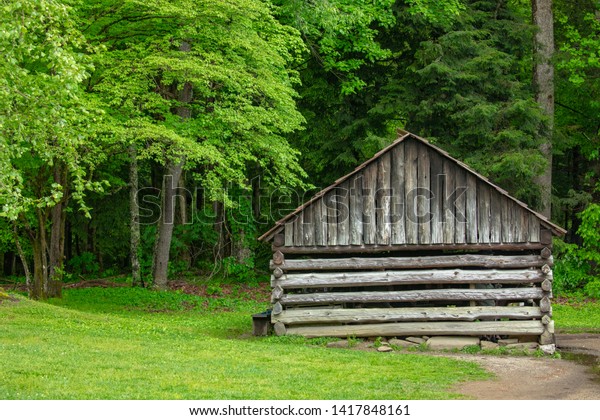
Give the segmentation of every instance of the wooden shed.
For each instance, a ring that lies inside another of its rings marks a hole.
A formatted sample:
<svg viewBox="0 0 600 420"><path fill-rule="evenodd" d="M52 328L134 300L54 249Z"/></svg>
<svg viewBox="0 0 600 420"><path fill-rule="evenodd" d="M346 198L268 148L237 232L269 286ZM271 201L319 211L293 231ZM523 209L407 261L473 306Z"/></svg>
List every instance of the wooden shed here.
<svg viewBox="0 0 600 420"><path fill-rule="evenodd" d="M400 138L276 223L260 240L272 242L272 320L277 334L303 335L309 337L327 336L384 337L418 335L452 335L475 336L501 335L538 336L541 344L550 344L554 341L551 303L552 291L552 235L562 235L566 232L436 146L413 134L402 132Z"/></svg>

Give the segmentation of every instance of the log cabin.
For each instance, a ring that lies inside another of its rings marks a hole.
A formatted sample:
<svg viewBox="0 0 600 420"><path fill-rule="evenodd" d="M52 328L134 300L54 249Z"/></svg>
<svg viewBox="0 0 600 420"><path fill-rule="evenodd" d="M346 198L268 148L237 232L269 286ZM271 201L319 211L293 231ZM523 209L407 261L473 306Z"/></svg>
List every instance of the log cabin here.
<svg viewBox="0 0 600 420"><path fill-rule="evenodd" d="M540 344L554 343L554 327L552 319L552 237L564 235L564 230L438 147L411 133L400 131L400 137L390 145L285 216L258 239L271 242L274 254L271 263L272 309L271 318L276 334L312 337L401 337L414 335L503 336L536 336Z"/></svg>

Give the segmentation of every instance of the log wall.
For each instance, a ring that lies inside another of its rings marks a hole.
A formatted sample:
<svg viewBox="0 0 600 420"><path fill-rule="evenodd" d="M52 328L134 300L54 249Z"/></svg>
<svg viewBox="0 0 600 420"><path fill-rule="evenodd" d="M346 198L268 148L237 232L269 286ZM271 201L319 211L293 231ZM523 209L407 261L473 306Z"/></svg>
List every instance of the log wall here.
<svg viewBox="0 0 600 420"><path fill-rule="evenodd" d="M537 335L542 345L553 341L553 322L551 318L552 276L552 257L548 247L540 251L530 251L509 255L492 255L476 254L327 258L294 258L276 250L270 265L272 272L272 321L278 334L295 334L309 337L330 336L383 337L417 335L461 335L476 336L499 335Z"/></svg>

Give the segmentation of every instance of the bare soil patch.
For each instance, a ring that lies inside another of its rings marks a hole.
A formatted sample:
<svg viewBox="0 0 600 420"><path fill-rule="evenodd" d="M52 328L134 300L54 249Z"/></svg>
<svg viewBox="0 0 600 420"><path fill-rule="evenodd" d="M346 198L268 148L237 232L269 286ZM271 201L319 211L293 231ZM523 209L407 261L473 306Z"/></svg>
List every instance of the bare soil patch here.
<svg viewBox="0 0 600 420"><path fill-rule="evenodd" d="M494 374L495 378L491 380L462 383L452 389L468 398L488 400L596 400L600 399L600 379L594 369L598 369L599 358L594 356L600 356L600 334L573 334L571 335L558 335L557 342L559 351L586 354L592 356L586 365L563 359L476 355L447 355L451 357L477 362Z"/></svg>

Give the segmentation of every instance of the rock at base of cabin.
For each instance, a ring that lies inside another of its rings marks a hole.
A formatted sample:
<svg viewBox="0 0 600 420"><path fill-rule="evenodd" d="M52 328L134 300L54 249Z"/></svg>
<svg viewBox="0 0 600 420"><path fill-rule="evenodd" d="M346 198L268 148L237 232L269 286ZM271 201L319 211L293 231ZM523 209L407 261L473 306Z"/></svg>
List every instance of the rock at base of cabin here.
<svg viewBox="0 0 600 420"><path fill-rule="evenodd" d="M427 342L425 341L428 341L421 337L406 337L405 340L416 344L421 344Z"/></svg>
<svg viewBox="0 0 600 420"><path fill-rule="evenodd" d="M539 348L545 355L552 355L555 353L556 349L556 345L554 344L548 344L546 345L540 345Z"/></svg>
<svg viewBox="0 0 600 420"><path fill-rule="evenodd" d="M489 341L483 340L485 341L481 341L480 344L482 350L493 350L498 348L499 346L499 344Z"/></svg>
<svg viewBox="0 0 600 420"><path fill-rule="evenodd" d="M401 348L413 347L417 346L417 344L406 340L398 339L391 339L390 338L389 343L391 346L395 346Z"/></svg>
<svg viewBox="0 0 600 420"><path fill-rule="evenodd" d="M329 348L349 348L349 344L347 340L340 340L338 341L330 342L325 345Z"/></svg>
<svg viewBox="0 0 600 420"><path fill-rule="evenodd" d="M382 345L377 348L378 353L379 352L390 352L394 350L388 345Z"/></svg>
<svg viewBox="0 0 600 420"><path fill-rule="evenodd" d="M501 347L519 343L519 340L515 338L512 338L508 339L502 339L498 340L498 343Z"/></svg>
<svg viewBox="0 0 600 420"><path fill-rule="evenodd" d="M506 348L513 349L532 350L536 350L538 347L538 343L532 342L528 342L526 343L519 343L509 344L505 346Z"/></svg>
<svg viewBox="0 0 600 420"><path fill-rule="evenodd" d="M359 350L367 350L373 348L373 343L368 341L360 341L355 344L350 346L352 349Z"/></svg>
<svg viewBox="0 0 600 420"><path fill-rule="evenodd" d="M453 350L457 349L460 350L468 346L480 346L480 339L476 337L448 336L439 336L437 337L433 337L427 340L427 347L432 350Z"/></svg>

